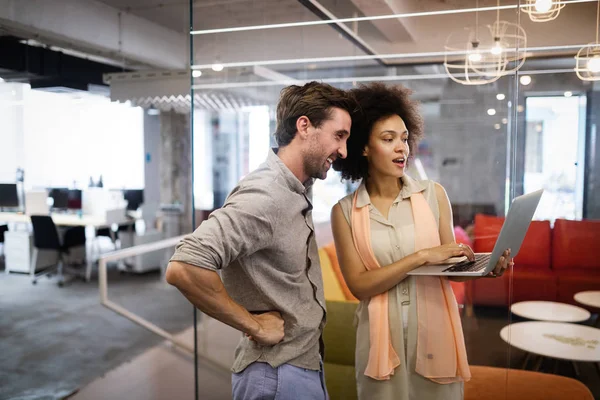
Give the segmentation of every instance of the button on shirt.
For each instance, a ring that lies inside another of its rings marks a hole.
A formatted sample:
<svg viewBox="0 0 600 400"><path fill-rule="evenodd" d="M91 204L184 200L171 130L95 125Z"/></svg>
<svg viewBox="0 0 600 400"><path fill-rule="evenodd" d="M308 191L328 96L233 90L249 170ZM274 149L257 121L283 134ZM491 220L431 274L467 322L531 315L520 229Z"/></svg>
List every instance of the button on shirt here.
<svg viewBox="0 0 600 400"><path fill-rule="evenodd" d="M251 312L279 311L284 319L285 335L282 342L273 346L262 346L246 338L242 339L236 350L232 372L240 372L254 361L266 362L275 367L287 363L298 367L315 370L320 370L320 340L326 317L322 277L312 219L312 180L305 187L292 173L274 152L270 151L266 162L239 182L227 199L223 207L215 211L194 232L179 243L171 260L213 270L220 270L224 286L232 299Z"/></svg>

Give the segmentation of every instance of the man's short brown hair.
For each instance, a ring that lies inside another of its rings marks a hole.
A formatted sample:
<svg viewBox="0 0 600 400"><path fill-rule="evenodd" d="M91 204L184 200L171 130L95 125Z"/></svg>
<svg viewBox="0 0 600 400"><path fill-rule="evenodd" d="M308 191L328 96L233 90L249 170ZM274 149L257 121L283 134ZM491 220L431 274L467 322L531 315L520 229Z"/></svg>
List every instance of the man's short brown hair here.
<svg viewBox="0 0 600 400"><path fill-rule="evenodd" d="M313 81L302 86L292 85L284 88L281 92L277 108L277 127L274 135L280 147L288 145L294 138L297 131L296 126L296 122L301 116L305 116L310 120L311 124L317 128L325 121L331 118L332 108L339 108L345 110L351 115L357 107L351 95L347 92L324 83Z"/></svg>

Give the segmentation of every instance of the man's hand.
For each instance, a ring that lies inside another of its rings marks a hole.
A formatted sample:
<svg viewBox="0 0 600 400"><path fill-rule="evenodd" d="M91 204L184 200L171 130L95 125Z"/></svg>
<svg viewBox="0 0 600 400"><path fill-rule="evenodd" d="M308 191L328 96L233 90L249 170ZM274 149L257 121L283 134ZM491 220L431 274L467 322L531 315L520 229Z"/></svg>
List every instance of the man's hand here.
<svg viewBox="0 0 600 400"><path fill-rule="evenodd" d="M282 341L284 337L284 321L279 312L274 311L252 316L259 325L258 331L251 333L246 333L246 336L259 344L267 346L272 346Z"/></svg>

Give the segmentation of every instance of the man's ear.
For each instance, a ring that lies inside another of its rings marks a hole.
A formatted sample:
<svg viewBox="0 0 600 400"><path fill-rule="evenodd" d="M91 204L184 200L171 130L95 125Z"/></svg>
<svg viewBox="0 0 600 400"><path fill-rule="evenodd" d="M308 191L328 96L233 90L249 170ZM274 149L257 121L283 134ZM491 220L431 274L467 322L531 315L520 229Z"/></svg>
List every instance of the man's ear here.
<svg viewBox="0 0 600 400"><path fill-rule="evenodd" d="M308 138L309 136L309 128L312 126L309 118L305 116L301 116L297 119L296 124L297 134L300 138L304 140Z"/></svg>

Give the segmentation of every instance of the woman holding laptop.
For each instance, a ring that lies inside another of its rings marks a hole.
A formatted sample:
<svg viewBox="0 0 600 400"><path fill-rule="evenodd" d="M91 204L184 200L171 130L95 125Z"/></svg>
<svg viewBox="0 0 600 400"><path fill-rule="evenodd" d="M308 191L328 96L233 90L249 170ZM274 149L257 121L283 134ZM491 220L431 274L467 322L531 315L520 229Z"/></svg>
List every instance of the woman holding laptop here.
<svg viewBox="0 0 600 400"><path fill-rule="evenodd" d="M415 147L423 132L422 120L408 90L400 86L388 87L379 82L351 90L359 104L359 112L353 117L351 135L347 143L347 158L334 161L334 168L341 172L343 179L362 180L358 190L337 202L332 211L332 225L339 262L348 287L360 301L357 311L356 369L359 399L450 400L463 398L463 382L471 379L457 304L446 276L408 276L408 272L427 263L438 263L452 257L464 256L474 261L474 254L470 247L455 242L450 204L443 186L431 181L417 181L405 174L411 148ZM490 276L501 276L512 261L509 249L502 255Z"/></svg>

